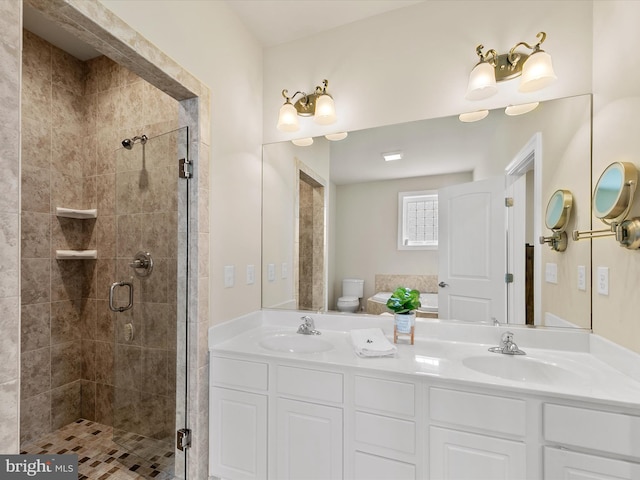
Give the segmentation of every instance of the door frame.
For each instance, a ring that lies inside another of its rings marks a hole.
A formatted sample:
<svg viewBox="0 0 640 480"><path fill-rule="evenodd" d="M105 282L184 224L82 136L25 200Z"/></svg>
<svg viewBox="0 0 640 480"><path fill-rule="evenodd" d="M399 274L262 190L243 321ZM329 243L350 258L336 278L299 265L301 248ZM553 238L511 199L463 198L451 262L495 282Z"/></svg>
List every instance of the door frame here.
<svg viewBox="0 0 640 480"><path fill-rule="evenodd" d="M533 217L533 235L536 240L541 237L541 213L542 159L542 132L536 132L515 156L505 169L505 174L507 189L507 195L510 195L509 188L518 178L533 170L534 174ZM514 232L518 218L524 218L525 199L514 198L514 206L507 210L507 271L514 274L514 282L507 284L507 317L509 321L517 318L516 312L524 313L525 304L524 291L524 262L514 262L515 243L514 238L524 238L524 235L510 235L509 232ZM534 240L534 325L541 325L541 244ZM524 228L524 224L520 222L520 227ZM513 208L517 210L510 211Z"/></svg>

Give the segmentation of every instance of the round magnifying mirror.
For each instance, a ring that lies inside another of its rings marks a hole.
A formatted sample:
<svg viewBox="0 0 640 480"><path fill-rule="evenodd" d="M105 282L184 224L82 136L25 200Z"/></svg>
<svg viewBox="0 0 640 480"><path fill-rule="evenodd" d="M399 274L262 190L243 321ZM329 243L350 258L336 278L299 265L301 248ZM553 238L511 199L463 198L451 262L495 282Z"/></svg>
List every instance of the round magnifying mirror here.
<svg viewBox="0 0 640 480"><path fill-rule="evenodd" d="M599 178L594 191L593 206L594 215L598 218L603 219L615 219L625 212L633 200L631 192L631 188L626 188L632 184L637 185L638 174L635 165L627 162L614 162L607 167Z"/></svg>
<svg viewBox="0 0 640 480"><path fill-rule="evenodd" d="M556 231L556 230L563 231L569 220L573 199L571 192L564 190L557 190L551 196L546 209L545 222L547 228Z"/></svg>

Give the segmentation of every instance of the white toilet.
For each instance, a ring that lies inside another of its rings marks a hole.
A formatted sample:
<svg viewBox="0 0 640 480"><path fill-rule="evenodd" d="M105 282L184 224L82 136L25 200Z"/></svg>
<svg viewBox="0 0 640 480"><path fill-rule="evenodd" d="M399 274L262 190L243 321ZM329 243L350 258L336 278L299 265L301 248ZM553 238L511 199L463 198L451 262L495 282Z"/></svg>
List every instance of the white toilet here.
<svg viewBox="0 0 640 480"><path fill-rule="evenodd" d="M347 278L342 280L342 295L337 302L337 310L341 312L348 312L353 313L358 311L360 306L360 300L364 295L364 280L358 279Z"/></svg>

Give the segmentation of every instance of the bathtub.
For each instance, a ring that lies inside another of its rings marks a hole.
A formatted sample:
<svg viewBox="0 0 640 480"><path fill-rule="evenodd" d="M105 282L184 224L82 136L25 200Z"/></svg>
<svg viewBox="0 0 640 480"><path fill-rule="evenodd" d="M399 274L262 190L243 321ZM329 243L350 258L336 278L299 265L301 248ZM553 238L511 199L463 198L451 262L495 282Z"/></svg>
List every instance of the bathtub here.
<svg viewBox="0 0 640 480"><path fill-rule="evenodd" d="M386 303L392 294L392 292L379 292L367 299L367 313L382 313L382 311L389 311L386 308ZM421 307L417 310L420 312L434 314L438 313L438 293L421 293L420 297ZM382 304L382 309L378 306Z"/></svg>

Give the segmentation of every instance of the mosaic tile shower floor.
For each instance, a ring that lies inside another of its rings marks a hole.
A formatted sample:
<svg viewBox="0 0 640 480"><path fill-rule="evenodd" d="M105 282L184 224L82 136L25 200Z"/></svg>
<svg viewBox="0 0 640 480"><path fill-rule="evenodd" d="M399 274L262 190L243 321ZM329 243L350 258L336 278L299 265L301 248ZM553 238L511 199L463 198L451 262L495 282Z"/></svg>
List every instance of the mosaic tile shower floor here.
<svg viewBox="0 0 640 480"><path fill-rule="evenodd" d="M80 419L32 442L22 446L21 454L78 454L78 480L125 480L142 479L169 480L175 478L167 471L173 471L174 451L166 451L151 457L151 462L130 453L112 440L113 428L91 421ZM137 444L143 456L145 447L145 437L129 433L126 441L128 445ZM158 448L155 441L153 447Z"/></svg>

